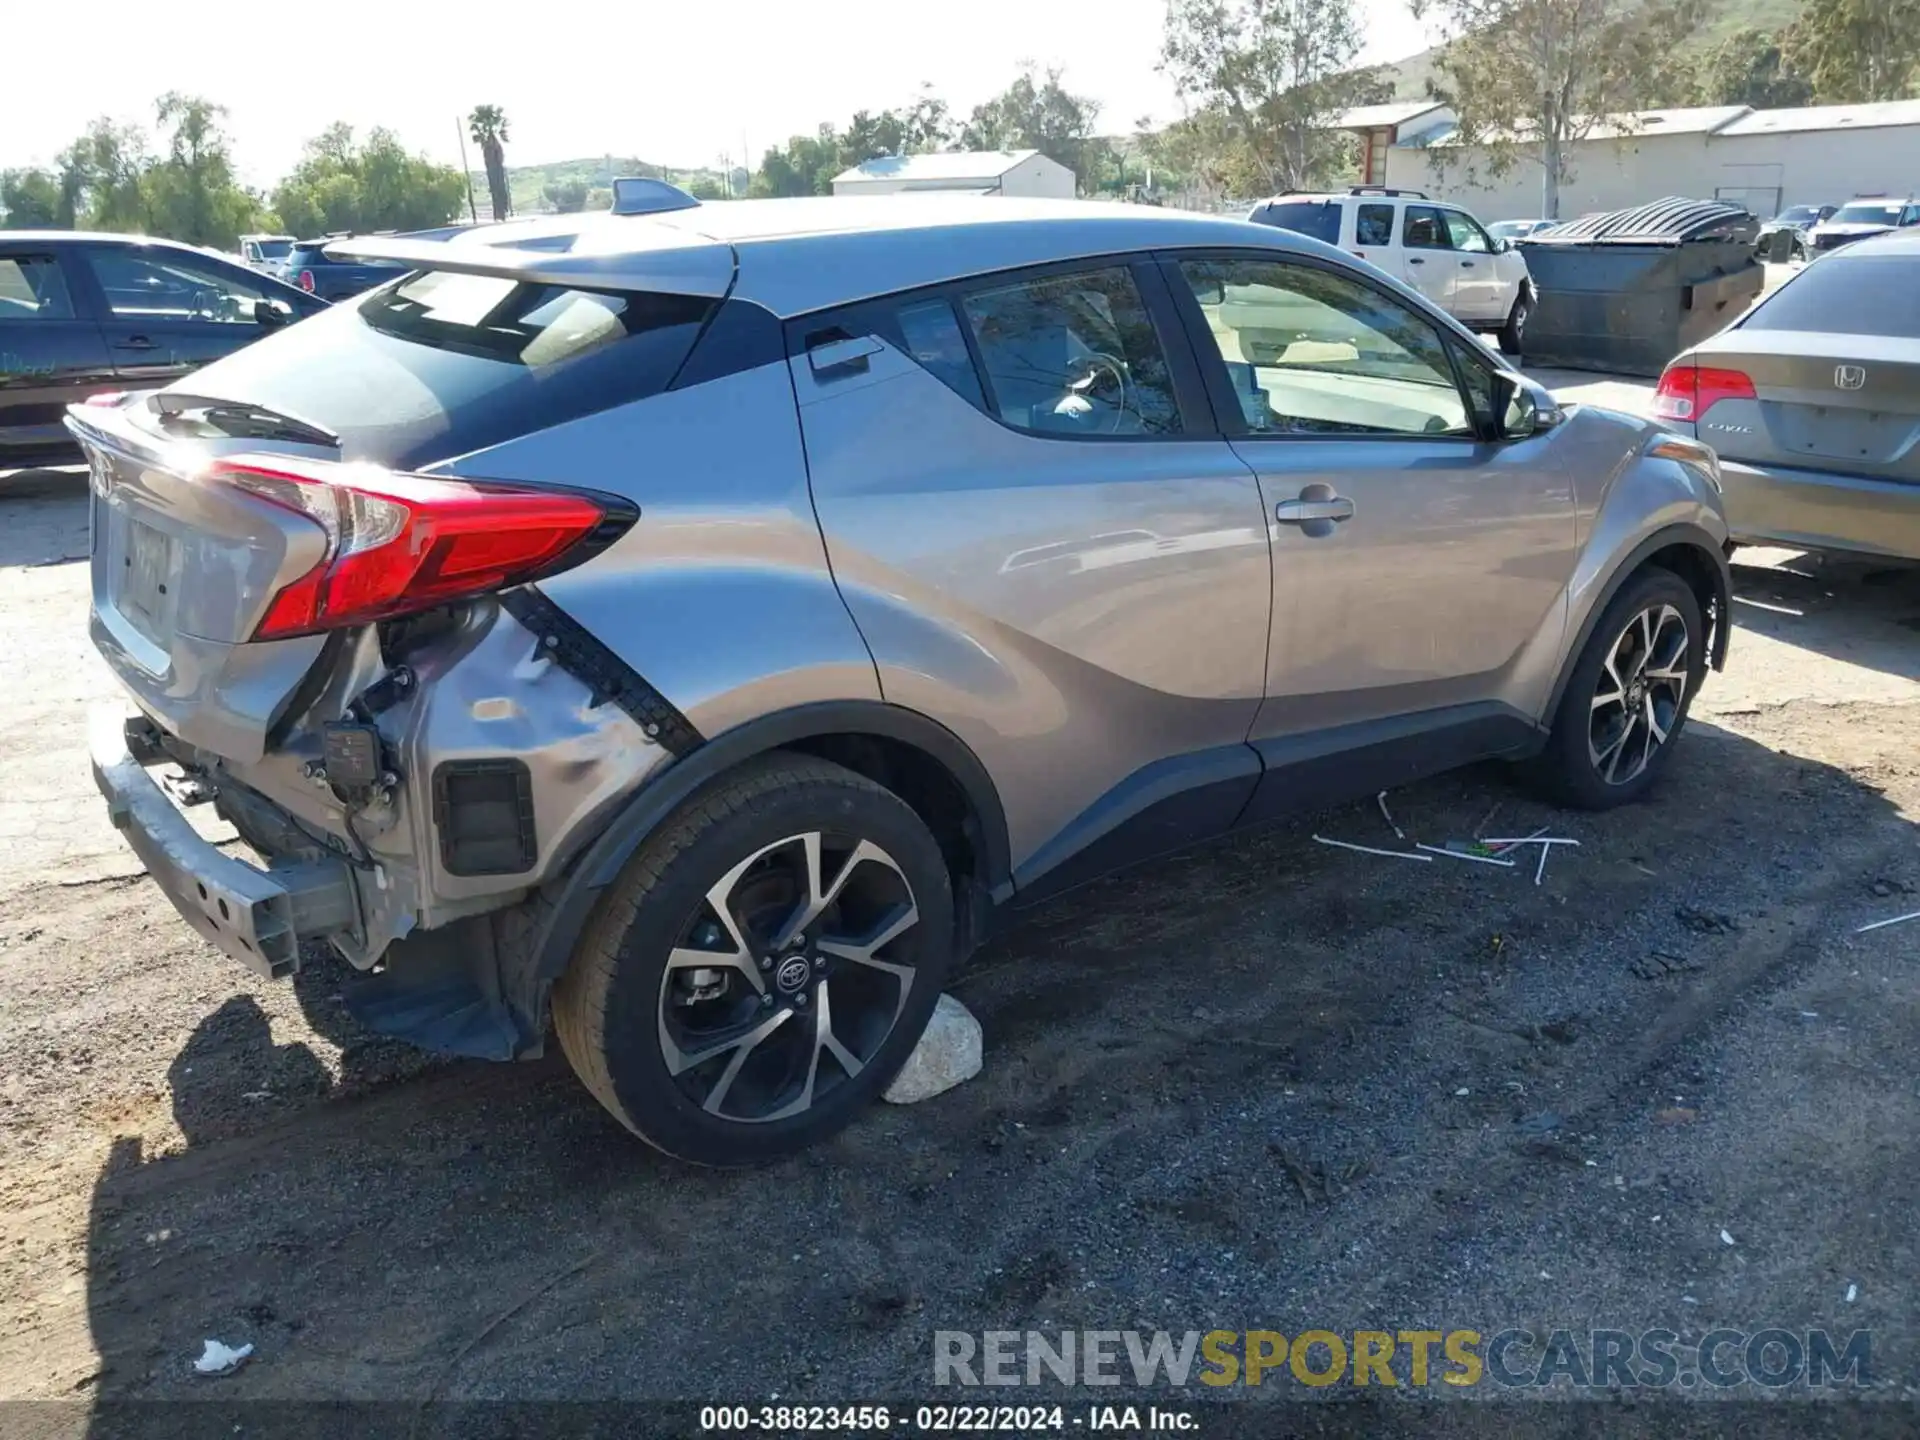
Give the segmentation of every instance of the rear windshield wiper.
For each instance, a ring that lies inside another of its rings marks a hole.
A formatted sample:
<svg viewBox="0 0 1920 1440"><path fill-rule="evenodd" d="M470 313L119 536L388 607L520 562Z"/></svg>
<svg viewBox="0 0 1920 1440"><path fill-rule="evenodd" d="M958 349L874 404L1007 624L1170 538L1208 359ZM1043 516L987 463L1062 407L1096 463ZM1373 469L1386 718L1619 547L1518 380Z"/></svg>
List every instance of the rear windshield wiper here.
<svg viewBox="0 0 1920 1440"><path fill-rule="evenodd" d="M321 426L261 405L169 391L150 396L149 407L161 417L163 429L179 424L202 425L233 438L278 440L316 445L337 450L342 444L339 436Z"/></svg>

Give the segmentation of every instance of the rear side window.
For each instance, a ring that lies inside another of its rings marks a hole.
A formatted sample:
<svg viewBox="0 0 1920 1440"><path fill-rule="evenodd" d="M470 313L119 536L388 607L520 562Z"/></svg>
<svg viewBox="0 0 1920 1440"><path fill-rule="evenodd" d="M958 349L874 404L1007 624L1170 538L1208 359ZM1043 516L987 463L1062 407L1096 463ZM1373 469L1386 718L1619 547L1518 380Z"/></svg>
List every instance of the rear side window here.
<svg viewBox="0 0 1920 1440"><path fill-rule="evenodd" d="M1182 427L1165 354L1131 271L1122 266L1055 275L967 294L961 303L991 389L993 410L1009 425L1050 435L1085 437L1140 436L1178 433Z"/></svg>
<svg viewBox="0 0 1920 1440"><path fill-rule="evenodd" d="M1392 205L1380 204L1364 204L1358 207L1356 214L1356 244L1362 246L1384 247L1392 245L1394 211Z"/></svg>
<svg viewBox="0 0 1920 1440"><path fill-rule="evenodd" d="M1287 229L1330 244L1338 244L1342 209L1335 200L1309 201L1270 202L1258 208L1250 217L1254 222Z"/></svg>
<svg viewBox="0 0 1920 1440"><path fill-rule="evenodd" d="M51 256L0 256L0 321L60 320L74 318L71 300L58 262Z"/></svg>
<svg viewBox="0 0 1920 1440"><path fill-rule="evenodd" d="M268 406L334 430L345 442L344 458L367 458L402 467L424 465L665 391L683 365L715 306L711 300L664 294L584 290L444 272L423 272L356 302L342 303L199 371L195 390Z"/></svg>
<svg viewBox="0 0 1920 1440"><path fill-rule="evenodd" d="M893 317L908 355L975 407L986 408L979 380L964 334L950 302L942 299L906 303L897 309Z"/></svg>
<svg viewBox="0 0 1920 1440"><path fill-rule="evenodd" d="M1800 331L1920 340L1920 252L1895 255L1849 255L1844 252L1815 262L1761 303L1738 327L1745 330Z"/></svg>

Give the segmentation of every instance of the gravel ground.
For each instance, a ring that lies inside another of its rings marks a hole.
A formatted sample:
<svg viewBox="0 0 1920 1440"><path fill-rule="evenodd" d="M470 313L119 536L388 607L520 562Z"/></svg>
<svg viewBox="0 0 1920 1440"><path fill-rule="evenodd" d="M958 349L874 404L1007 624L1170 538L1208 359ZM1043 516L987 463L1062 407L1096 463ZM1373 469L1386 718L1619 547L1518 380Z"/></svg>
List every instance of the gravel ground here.
<svg viewBox="0 0 1920 1440"><path fill-rule="evenodd" d="M1914 1398L1920 924L1855 936L1855 926L1920 906L1920 572L1786 561L1740 569L1733 671L1710 680L1665 786L1649 804L1602 817L1555 814L1481 768L1393 795L1401 827L1429 841L1540 824L1582 841L1544 876L1441 862L1419 867L1315 846L1309 829L1370 844L1392 839L1371 805L1211 849L1068 896L993 943L956 985L988 1037L985 1073L949 1095L910 1109L883 1107L820 1151L754 1174L693 1172L631 1143L554 1058L518 1068L435 1062L352 1027L322 966L285 985L258 981L198 943L138 872L89 793L79 719L109 685L83 636L84 508L74 477L28 477L11 491L0 554L0 1311L0 1398L139 1399L209 1394L189 1370L205 1336L258 1347L221 1397L430 1401L599 1397L822 1401L929 1394L934 1330L1672 1328L1687 1344L1712 1327L1871 1330L1875 1397Z"/></svg>

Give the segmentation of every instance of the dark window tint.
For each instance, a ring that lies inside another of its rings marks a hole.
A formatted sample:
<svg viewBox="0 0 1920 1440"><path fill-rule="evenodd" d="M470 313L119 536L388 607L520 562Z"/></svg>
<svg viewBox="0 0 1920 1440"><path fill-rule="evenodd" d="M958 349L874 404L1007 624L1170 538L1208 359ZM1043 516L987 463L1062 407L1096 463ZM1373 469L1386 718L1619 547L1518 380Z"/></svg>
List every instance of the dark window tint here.
<svg viewBox="0 0 1920 1440"><path fill-rule="evenodd" d="M713 307L711 300L659 294L590 292L489 277L428 272L358 302L338 305L199 371L195 390L281 410L341 433L348 458L367 458L402 467L426 464L660 393L680 370Z"/></svg>
<svg viewBox="0 0 1920 1440"><path fill-rule="evenodd" d="M71 300L58 262L50 256L0 256L0 321L74 318Z"/></svg>
<svg viewBox="0 0 1920 1440"><path fill-rule="evenodd" d="M1386 247L1392 244L1394 212L1392 205L1376 204L1364 204L1358 207L1356 215L1356 244L1360 246Z"/></svg>
<svg viewBox="0 0 1920 1440"><path fill-rule="evenodd" d="M1130 270L1118 266L1094 271L1074 272L972 293L961 302L980 353L997 413L1009 424L1049 434L1090 437L1178 433L1182 425L1163 350Z"/></svg>
<svg viewBox="0 0 1920 1440"><path fill-rule="evenodd" d="M1758 306L1738 327L1751 330L1804 331L1920 340L1920 253L1897 255L1852 255L1842 252L1812 264Z"/></svg>
<svg viewBox="0 0 1920 1440"><path fill-rule="evenodd" d="M951 304L943 299L912 303L900 306L893 316L905 348L912 358L971 404L984 408L984 401L978 376L962 330Z"/></svg>
<svg viewBox="0 0 1920 1440"><path fill-rule="evenodd" d="M1450 249L1449 233L1443 213L1434 207L1408 206L1404 212L1403 229L1403 244L1409 248L1432 249Z"/></svg>
<svg viewBox="0 0 1920 1440"><path fill-rule="evenodd" d="M1341 208L1335 200L1319 201L1271 202L1258 208L1250 217L1254 222L1287 229L1333 245L1339 242Z"/></svg>
<svg viewBox="0 0 1920 1440"><path fill-rule="evenodd" d="M162 250L145 251L115 247L87 250L85 254L113 315L119 318L245 324L256 324L255 306L265 292L243 277L249 272L220 268Z"/></svg>

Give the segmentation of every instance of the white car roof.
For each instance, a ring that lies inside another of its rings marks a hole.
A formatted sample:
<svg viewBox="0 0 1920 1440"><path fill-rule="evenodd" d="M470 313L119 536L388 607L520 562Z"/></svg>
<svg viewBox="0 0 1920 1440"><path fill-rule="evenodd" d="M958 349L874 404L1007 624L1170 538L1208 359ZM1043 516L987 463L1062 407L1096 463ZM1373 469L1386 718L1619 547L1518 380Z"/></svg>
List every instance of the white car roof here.
<svg viewBox="0 0 1920 1440"><path fill-rule="evenodd" d="M427 267L513 275L548 283L663 290L700 295L732 294L786 317L899 291L1003 269L1154 248L1236 247L1298 252L1327 250L1318 243L1268 226L1172 209L1103 202L909 194L717 202L651 216L568 215L480 228L442 242L366 236L332 243L329 252L389 258Z"/></svg>

